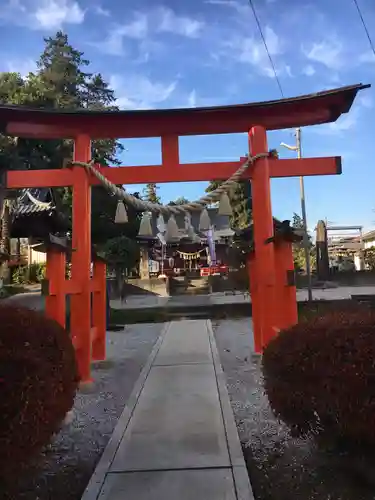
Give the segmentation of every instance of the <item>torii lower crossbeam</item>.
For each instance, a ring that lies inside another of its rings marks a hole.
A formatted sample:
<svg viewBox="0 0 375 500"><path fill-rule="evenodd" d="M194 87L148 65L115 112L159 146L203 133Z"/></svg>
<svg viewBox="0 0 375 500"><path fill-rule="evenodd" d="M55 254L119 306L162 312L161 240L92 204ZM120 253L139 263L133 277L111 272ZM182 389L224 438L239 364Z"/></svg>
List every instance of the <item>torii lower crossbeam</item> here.
<svg viewBox="0 0 375 500"><path fill-rule="evenodd" d="M242 164L247 159L242 157L240 161L226 162L181 164L177 162L166 162L160 165L103 167L97 166L98 170L102 173L115 185L126 184L160 183L205 181L210 180L227 180ZM341 157L324 157L322 158L285 159L269 159L270 178L281 178L299 176L302 171L304 176L332 175L341 174ZM64 187L72 185L71 169L67 169L55 170L11 171L7 173L7 186L11 189L18 189L24 187L30 188L47 186L52 187ZM89 175L89 181L91 186L100 184L96 177ZM251 166L243 178L252 178L253 169Z"/></svg>

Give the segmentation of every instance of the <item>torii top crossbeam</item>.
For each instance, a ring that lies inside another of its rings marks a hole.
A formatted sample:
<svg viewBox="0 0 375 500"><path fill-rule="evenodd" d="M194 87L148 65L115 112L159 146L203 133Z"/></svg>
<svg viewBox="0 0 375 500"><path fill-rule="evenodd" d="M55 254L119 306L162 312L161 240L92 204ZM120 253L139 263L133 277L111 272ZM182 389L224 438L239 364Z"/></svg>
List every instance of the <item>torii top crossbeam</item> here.
<svg viewBox="0 0 375 500"><path fill-rule="evenodd" d="M254 125L259 125L266 130L305 125L313 125L335 121L342 114L348 112L358 92L371 86L359 84L319 93L282 100L222 107L162 110L134 111L72 111L49 109L34 109L17 106L0 106L0 130L9 135L31 138L74 138L82 136L92 138L128 138L161 137L161 147L162 159L161 165L132 166L111 168L97 166L113 184L140 184L150 182L180 182L203 181L213 179L226 180L239 168L245 159L228 162L182 164L179 158L179 136L188 135L246 132ZM341 173L341 157L331 157L329 158L277 159L269 159L270 177L281 177L321 175L335 175ZM11 189L40 187L45 186L51 187L68 186L72 184L72 177L69 169L21 171L7 171L7 187ZM94 176L89 176L90 185L99 183ZM244 177L251 176L252 168Z"/></svg>
<svg viewBox="0 0 375 500"><path fill-rule="evenodd" d="M31 138L73 138L80 134L89 135L91 139L106 138L141 138L171 135L181 136L188 135L238 133L247 132L252 125L259 125L268 130L272 130L321 124L336 121L341 115L349 111L358 91L370 86L357 84L327 91L285 99L228 106L155 110L121 111L89 111L85 110L71 111L52 109L35 109L17 106L0 106L0 131L9 135Z"/></svg>

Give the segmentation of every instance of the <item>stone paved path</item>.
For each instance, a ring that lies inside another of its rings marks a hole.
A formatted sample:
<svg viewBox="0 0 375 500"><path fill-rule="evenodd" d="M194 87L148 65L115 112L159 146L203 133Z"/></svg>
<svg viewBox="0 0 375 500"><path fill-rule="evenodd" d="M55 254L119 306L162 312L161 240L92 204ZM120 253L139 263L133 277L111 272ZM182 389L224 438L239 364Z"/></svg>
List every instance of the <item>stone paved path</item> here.
<svg viewBox="0 0 375 500"><path fill-rule="evenodd" d="M138 381L128 404L118 423L110 442L81 500L170 500L252 500L253 496L246 469L212 330L210 320L188 320L168 323Z"/></svg>

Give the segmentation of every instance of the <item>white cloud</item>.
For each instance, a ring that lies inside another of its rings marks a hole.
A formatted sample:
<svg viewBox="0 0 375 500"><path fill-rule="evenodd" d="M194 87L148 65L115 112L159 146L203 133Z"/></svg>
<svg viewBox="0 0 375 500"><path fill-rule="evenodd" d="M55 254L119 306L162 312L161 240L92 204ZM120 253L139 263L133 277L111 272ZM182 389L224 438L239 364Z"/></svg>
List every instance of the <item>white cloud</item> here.
<svg viewBox="0 0 375 500"><path fill-rule="evenodd" d="M102 52L112 55L124 55L123 41L124 37L142 41L146 39L148 32L148 20L146 15L140 13L136 13L135 17L129 24L113 26L112 27L106 39L91 44L95 46Z"/></svg>
<svg viewBox="0 0 375 500"><path fill-rule="evenodd" d="M65 24L79 24L83 23L85 16L85 12L81 7L77 0L23 0L9 0L7 5L3 6L0 12L0 18L12 24L30 27L32 29L49 30L62 28Z"/></svg>
<svg viewBox="0 0 375 500"><path fill-rule="evenodd" d="M349 130L353 129L357 125L359 116L359 109L360 108L356 107L347 114L343 115L335 122L323 125L319 125L311 129L320 134L326 135L328 134L335 135L339 135Z"/></svg>
<svg viewBox="0 0 375 500"><path fill-rule="evenodd" d="M332 38L332 39L314 43L308 48L302 46L302 51L307 58L312 61L323 65L330 69L338 70L342 67L344 63L343 52L343 43L336 38Z"/></svg>
<svg viewBox="0 0 375 500"><path fill-rule="evenodd" d="M360 55L359 59L361 63L375 63L375 53L374 55L373 51L368 51Z"/></svg>
<svg viewBox="0 0 375 500"><path fill-rule="evenodd" d="M160 49L161 43L157 41L155 35L158 33L169 33L189 38L194 38L198 37L204 27L204 23L189 17L179 16L170 9L165 7L161 7L143 13L139 11L134 13L134 18L128 24L112 26L106 38L97 42L91 44L95 46L102 52L113 55L123 55L124 50L123 45L124 37L138 41L141 45L138 50L144 49L146 45L148 48L146 57L141 56L139 59L143 61L148 59L151 52Z"/></svg>
<svg viewBox="0 0 375 500"><path fill-rule="evenodd" d="M64 23L75 24L80 24L84 21L85 13L81 8L77 1L70 2L69 0L44 0L34 12L34 16L38 23L40 28L53 29L59 29Z"/></svg>
<svg viewBox="0 0 375 500"><path fill-rule="evenodd" d="M4 68L0 67L2 71L19 73L22 77L26 77L30 72L34 72L38 69L35 61L31 59L16 59L12 60L6 62Z"/></svg>
<svg viewBox="0 0 375 500"><path fill-rule="evenodd" d="M269 63L268 57L264 46L262 42L256 40L252 37L247 38L237 37L225 43L233 52L232 54L234 58L237 58L239 62L248 63L255 65L259 65L267 61ZM267 27L265 29L265 37L269 52L272 56L280 53L279 41L277 36L271 28Z"/></svg>
<svg viewBox="0 0 375 500"><path fill-rule="evenodd" d="M242 63L252 65L257 71L266 76L273 78L275 76L266 50L262 41L253 37L244 38L240 36L237 36L223 43L223 52L216 54L218 59L224 55ZM292 74L290 66L279 61L274 57L283 54L283 42L271 27L266 26L264 30L264 34L268 50L273 60L278 76L283 75L291 76Z"/></svg>
<svg viewBox="0 0 375 500"><path fill-rule="evenodd" d="M143 13L137 12L133 21L121 27L117 30L124 36L131 38L138 39L143 39L147 36L149 27L147 15Z"/></svg>
<svg viewBox="0 0 375 500"><path fill-rule="evenodd" d="M188 100L188 106L192 108L196 107L197 105L197 97L196 90L194 89L189 93Z"/></svg>
<svg viewBox="0 0 375 500"><path fill-rule="evenodd" d="M153 81L146 77L141 75L134 75L123 78L117 75L112 75L109 84L114 90L117 97L117 104L120 108L131 109L150 109L155 108L162 103L168 100L176 90L177 84L177 80L168 83Z"/></svg>
<svg viewBox="0 0 375 500"><path fill-rule="evenodd" d="M345 115L339 118L336 122L328 124L328 128L332 130L334 133L338 133L349 130L353 128L357 125L358 117L358 113L353 110L352 112Z"/></svg>
<svg viewBox="0 0 375 500"><path fill-rule="evenodd" d="M109 10L103 8L103 7L99 5L94 7L94 12L98 15L105 17L110 17L111 14Z"/></svg>
<svg viewBox="0 0 375 500"><path fill-rule="evenodd" d="M234 8L237 10L241 4L235 0L205 0L204 2L205 4L216 5L225 6L229 7Z"/></svg>
<svg viewBox="0 0 375 500"><path fill-rule="evenodd" d="M280 39L273 29L271 27L267 26L266 26L264 31L264 35L267 45L269 51L271 55L276 55L281 53L282 51L282 44Z"/></svg>
<svg viewBox="0 0 375 500"><path fill-rule="evenodd" d="M373 107L374 103L373 98L367 93L362 93L364 94L360 94L357 99L358 104L363 107L369 109Z"/></svg>
<svg viewBox="0 0 375 500"><path fill-rule="evenodd" d="M201 33L204 27L204 23L203 22L190 17L177 15L172 9L165 7L159 7L157 14L157 18L155 24L158 32L166 32L191 38L197 38Z"/></svg>
<svg viewBox="0 0 375 500"><path fill-rule="evenodd" d="M92 42L91 45L95 46L97 49L106 54L113 55L123 55L124 52L123 47L123 38L124 36L121 28L113 28L108 35L106 39L102 40L99 42Z"/></svg>
<svg viewBox="0 0 375 500"><path fill-rule="evenodd" d="M302 73L307 76L313 76L316 72L315 68L311 65L309 64L302 69Z"/></svg>
<svg viewBox="0 0 375 500"><path fill-rule="evenodd" d="M216 6L220 6L230 8L237 12L238 14L243 15L243 14L247 15L251 12L250 7L248 3L242 3L238 1L234 0L205 0L205 2L204 3Z"/></svg>
<svg viewBox="0 0 375 500"><path fill-rule="evenodd" d="M271 65L263 67L261 70L262 73L270 78L275 78L275 73L279 77L285 76L292 77L293 77L293 74L290 65L284 64L285 63L281 63L279 64L274 64L275 70L275 71Z"/></svg>

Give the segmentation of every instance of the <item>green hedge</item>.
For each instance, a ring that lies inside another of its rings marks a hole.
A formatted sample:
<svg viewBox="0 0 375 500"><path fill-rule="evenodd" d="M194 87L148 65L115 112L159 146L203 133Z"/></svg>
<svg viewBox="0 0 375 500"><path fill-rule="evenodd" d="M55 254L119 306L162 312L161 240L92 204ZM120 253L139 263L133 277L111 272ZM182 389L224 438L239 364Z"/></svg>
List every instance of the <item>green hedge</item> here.
<svg viewBox="0 0 375 500"><path fill-rule="evenodd" d="M41 264L32 264L29 266L19 266L13 269L12 276L12 282L15 284L20 285L28 283L40 283L45 277L46 268L46 264L45 263Z"/></svg>

